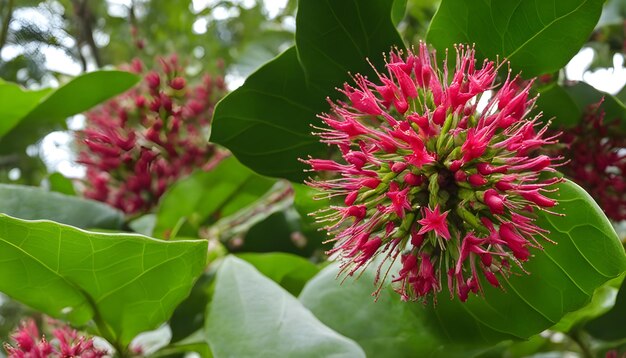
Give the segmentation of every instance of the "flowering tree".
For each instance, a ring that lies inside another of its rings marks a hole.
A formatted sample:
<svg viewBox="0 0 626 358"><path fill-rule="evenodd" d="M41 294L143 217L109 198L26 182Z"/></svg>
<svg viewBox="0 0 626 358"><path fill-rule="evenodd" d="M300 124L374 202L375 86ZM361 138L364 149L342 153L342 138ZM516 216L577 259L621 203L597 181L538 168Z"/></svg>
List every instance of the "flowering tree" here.
<svg viewBox="0 0 626 358"><path fill-rule="evenodd" d="M80 162L87 166L87 175L77 186L84 199L21 186L0 185L0 226L0 274L20 280L0 280L0 292L62 322L46 335L30 320L17 329L5 346L10 357L85 356L174 356L194 352L204 357L435 356L519 356L566 351L587 357L624 354L626 290L621 288L626 266L625 250L613 224L625 218L624 190L626 109L619 99L584 85L565 81L562 69L595 31L604 1L529 1L487 2L442 0L423 37L410 29L419 5L415 1L389 0L334 1L298 0L294 44L250 75L241 86L215 103L225 89L223 82L188 78L177 59L162 60L159 72L147 71L135 61L130 72L104 71L80 76L55 91L26 91L6 82L0 88L24 103L19 111L0 100L8 125L0 128L2 143L41 118L69 116L105 102L87 112L87 127L76 134ZM141 334L154 329L155 344L148 344ZM66 96L80 96L79 104L65 105Z"/></svg>

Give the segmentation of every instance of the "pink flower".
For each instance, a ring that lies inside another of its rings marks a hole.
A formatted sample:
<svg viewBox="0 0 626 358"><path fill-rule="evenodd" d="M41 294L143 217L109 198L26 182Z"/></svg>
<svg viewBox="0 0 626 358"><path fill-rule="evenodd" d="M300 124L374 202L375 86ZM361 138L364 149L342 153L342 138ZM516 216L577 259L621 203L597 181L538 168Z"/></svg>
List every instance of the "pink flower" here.
<svg viewBox="0 0 626 358"><path fill-rule="evenodd" d="M11 336L14 342L15 346L6 343L5 348L9 358L56 358L69 357L100 358L108 355L107 352L94 347L92 339L82 336L76 331L65 325L60 325L52 331L53 339L50 343L46 340L45 336L41 335L34 320L30 319L22 323L22 325Z"/></svg>
<svg viewBox="0 0 626 358"><path fill-rule="evenodd" d="M339 149L336 158L303 160L315 171L325 171L324 179L310 179L308 184L344 201L345 205L326 208L317 213L319 221L327 224L326 229L336 245L330 252L341 262L342 271L351 274L365 267L380 254L384 260L401 260L401 268L393 274L392 284L405 300L425 300L442 290L441 276L448 276L447 289L464 302L472 294L482 294L480 275L492 286L501 287L499 277L509 275L511 262L519 266L532 257L533 249L541 249L538 239L549 233L534 224L536 210L545 210L557 204L548 194L560 179L542 179L541 173L551 171L556 158L534 153L543 145L555 143L555 137L544 138L545 127L537 118L528 117L536 99L528 99L530 84L508 77L500 84L495 82L499 66L487 60L477 68L473 47L458 47L454 74L448 74L448 66L437 68L434 54L421 42L418 53L394 51L389 54L386 68L377 70L377 80L355 75L355 85L344 85L341 92L347 97L346 101L331 102L331 113L318 116L327 124L316 133L324 143ZM477 104L483 93L494 90L484 110L478 110ZM377 281L382 285L384 276Z"/></svg>
<svg viewBox="0 0 626 358"><path fill-rule="evenodd" d="M78 162L87 166L85 197L105 202L130 214L147 212L154 206L168 187L178 179L198 168L209 169L222 157L216 154L216 148L206 142L206 129L209 125L215 104L226 92L221 78L204 77L201 83L190 87L181 75L185 72L178 64L175 57L160 60L162 70L145 73L143 82L127 92L86 113L86 128L77 134L79 149ZM138 72L143 71L144 65L136 59L129 69Z"/></svg>
<svg viewBox="0 0 626 358"><path fill-rule="evenodd" d="M423 226L418 230L418 235L423 235L430 231L434 232L439 236L445 239L450 240L450 235L446 218L449 212L440 213L440 207L438 203L433 211L428 208L429 207L424 208L423 219L416 221Z"/></svg>
<svg viewBox="0 0 626 358"><path fill-rule="evenodd" d="M562 168L563 172L587 190L598 203L608 217L615 221L626 220L626 150L626 137L619 127L619 121L612 119L606 122L604 111L600 108L601 102L589 106L586 110L582 119L576 127L564 129L561 141L566 145L559 151L568 161Z"/></svg>

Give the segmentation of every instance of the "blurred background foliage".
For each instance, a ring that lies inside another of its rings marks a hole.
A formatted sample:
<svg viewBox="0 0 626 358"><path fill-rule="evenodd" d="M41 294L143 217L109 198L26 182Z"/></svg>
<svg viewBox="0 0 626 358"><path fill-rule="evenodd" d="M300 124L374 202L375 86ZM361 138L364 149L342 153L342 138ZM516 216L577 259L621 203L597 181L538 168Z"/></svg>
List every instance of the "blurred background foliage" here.
<svg viewBox="0 0 626 358"><path fill-rule="evenodd" d="M227 86L232 90L243 83L244 79L262 64L293 45L297 0L41 0L0 0L0 78L33 89L56 86L81 73L128 64L135 58L140 58L150 69L157 56L178 54L190 79L205 73L224 72ZM75 164L73 135L66 131L81 129L85 118L79 114L62 123L47 124L43 131L47 134L34 143L19 137L10 139L19 150L8 152L0 150L0 183L46 186L53 190L73 192L72 184L66 177L81 178L81 167ZM303 197L289 198L286 205L281 194L287 190L278 184L264 200L279 203L252 227L246 228L246 242L230 241L230 251L266 251L264 237L273 235L284 251L309 256L319 251L319 243L324 239L305 215L312 203L301 202ZM592 58L585 70L589 72L623 70L626 24L626 0L607 0L599 23L581 52ZM424 37L441 0L407 0L407 11L398 28L406 43L415 44ZM7 333L23 315L30 313L25 307L0 295L0 341L4 341ZM567 82L575 77L564 69L547 81ZM194 234L199 231L188 220L180 231ZM614 93L619 100L626 101L626 88ZM309 237L309 244L298 244L299 233ZM240 214L247 220L258 214L253 211ZM143 224L149 226L154 219L147 216ZM539 345L549 343L547 337L540 337ZM200 237L210 237L213 233L200 233ZM238 239L239 232L229 234ZM304 188L295 187L296 193ZM146 233L155 234L150 228Z"/></svg>

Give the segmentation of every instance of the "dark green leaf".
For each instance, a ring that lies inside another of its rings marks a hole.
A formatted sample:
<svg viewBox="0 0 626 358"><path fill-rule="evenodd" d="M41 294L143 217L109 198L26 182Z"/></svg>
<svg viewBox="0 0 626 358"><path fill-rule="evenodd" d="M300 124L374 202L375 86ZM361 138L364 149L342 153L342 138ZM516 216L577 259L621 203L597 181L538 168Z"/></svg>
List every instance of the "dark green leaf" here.
<svg viewBox="0 0 626 358"><path fill-rule="evenodd" d="M626 255L612 226L599 207L583 189L568 180L558 185L558 192L551 195L559 199L559 205L552 209L564 216L540 212L537 225L550 231L549 238L557 244L544 242L544 251L534 250L532 258L524 265L529 275L522 273L510 276L507 282L503 282L504 290L495 289L484 281L484 297L471 297L465 304L455 300L451 301L447 292L442 292L435 308L427 310L429 319L442 335L452 342L463 343L492 344L507 338L526 339L558 323L567 313L580 309L589 303L597 288L626 271Z"/></svg>
<svg viewBox="0 0 626 358"><path fill-rule="evenodd" d="M571 86L565 86L564 89L571 97L574 103L582 113L590 105L598 103L603 99L604 100L600 108L605 112L605 121L619 120L621 129L626 130L626 106L617 98L605 92L600 91L588 84L583 82L579 82ZM568 121L568 124L576 124L579 122L573 123Z"/></svg>
<svg viewBox="0 0 626 358"><path fill-rule="evenodd" d="M348 72L370 74L374 72L365 59L369 57L374 64L382 66L384 62L382 53L390 50L391 46L402 46L402 42L391 21L391 9L393 0L341 1L300 0L296 23L296 48L291 48L250 76L243 85L220 102L215 111L211 140L229 148L243 164L264 175L287 178L293 181L301 181L306 178L305 166L297 160L309 156L321 157L326 154L325 146L315 137L311 135L311 124L320 124L315 115L327 110L326 96L339 96L335 88L350 79Z"/></svg>
<svg viewBox="0 0 626 358"><path fill-rule="evenodd" d="M407 2L409 0L394 0L392 7L391 14L393 24L396 26L403 20L406 12Z"/></svg>
<svg viewBox="0 0 626 358"><path fill-rule="evenodd" d="M620 340L626 338L626 326L624 323L624 319L626 316L626 283L623 283L615 301L614 307L606 314L590 322L584 327L588 332L596 338L607 341Z"/></svg>
<svg viewBox="0 0 626 358"><path fill-rule="evenodd" d="M52 128L64 126L65 120L69 116L80 113L112 97L125 91L134 85L138 80L137 76L128 72L118 71L96 71L79 76L52 92L45 92L47 96L41 97L38 105L28 112L10 132L0 140L0 153L9 153L33 143Z"/></svg>
<svg viewBox="0 0 626 358"><path fill-rule="evenodd" d="M211 141L225 146L231 150L243 164L262 174L299 181L306 177L304 172L305 166L296 160L310 155L323 155L325 146L309 133L312 129L310 125L317 122L315 114L326 110L328 106L324 99L326 94L307 89L303 72L298 61L296 49L292 47L251 75L242 86L220 101L215 110L211 137Z"/></svg>
<svg viewBox="0 0 626 358"><path fill-rule="evenodd" d="M295 298L274 282L262 275L249 264L231 256L226 258L218 272L214 296L207 313L206 335L214 355L218 357L330 357L365 357L364 353L356 343L338 334L323 324Z"/></svg>
<svg viewBox="0 0 626 358"><path fill-rule="evenodd" d="M175 233L171 235L172 231L183 222L189 223L195 230L210 217L218 218L231 215L259 198L269 190L275 181L258 175L239 163L233 156L224 160L217 166L209 171L198 171L187 178L179 181L164 194L159 203L154 231L155 237L176 237ZM189 235L195 235L195 231Z"/></svg>
<svg viewBox="0 0 626 358"><path fill-rule="evenodd" d="M566 65L588 39L600 16L604 0L566 0L544 1L511 0L507 1L443 0L428 30L427 41L443 54L444 49L459 43L468 44L475 44L478 56L493 60L507 58L515 72L522 71L525 78L556 71Z"/></svg>
<svg viewBox="0 0 626 358"><path fill-rule="evenodd" d="M35 91L28 91L16 84L7 82L0 80L0 138L8 132L25 116L34 108L36 107L40 100L50 93L52 89L46 89Z"/></svg>
<svg viewBox="0 0 626 358"><path fill-rule="evenodd" d="M405 47L391 20L391 13L394 0L346 0L342 1L324 0L300 0L296 22L296 44L299 59L305 72L307 83L325 92L327 96L337 97L337 92L333 89L350 79L348 73L360 73L375 79L375 72L365 59L369 58L375 68L382 69L385 63L382 53L390 51L392 46Z"/></svg>
<svg viewBox="0 0 626 358"><path fill-rule="evenodd" d="M319 270L313 263L301 257L284 253L263 253L259 254L251 253L243 253L236 256L246 261L251 264L265 276L271 279L280 285L292 295L297 296L305 285L307 281L317 274Z"/></svg>
<svg viewBox="0 0 626 358"><path fill-rule="evenodd" d="M210 301L211 295L211 287L215 281L215 272L212 270L203 274L194 285L189 295L175 310L169 322L170 327L172 331L171 343L182 343L181 341L186 339L197 331L203 328L205 321L205 314L207 305Z"/></svg>
<svg viewBox="0 0 626 358"><path fill-rule="evenodd" d="M0 280L0 291L51 316L66 319L75 325L83 325L93 318L100 334L118 347L125 347L138 333L156 328L168 319L176 307L189 293L194 282L205 267L207 241L187 241L165 242L138 235L93 233L48 221L26 221L0 215L0 276L11 279Z"/></svg>
<svg viewBox="0 0 626 358"><path fill-rule="evenodd" d="M557 127L571 127L577 125L580 121L582 117L582 110L579 106L565 89L555 83L539 90L540 95L536 103L537 105L537 110L544 112L542 117L544 121L552 120L553 125Z"/></svg>
<svg viewBox="0 0 626 358"><path fill-rule="evenodd" d="M48 191L35 187L4 184L0 184L0 212L23 219L31 220L44 219L82 228L120 229L124 219L122 212L103 203Z"/></svg>

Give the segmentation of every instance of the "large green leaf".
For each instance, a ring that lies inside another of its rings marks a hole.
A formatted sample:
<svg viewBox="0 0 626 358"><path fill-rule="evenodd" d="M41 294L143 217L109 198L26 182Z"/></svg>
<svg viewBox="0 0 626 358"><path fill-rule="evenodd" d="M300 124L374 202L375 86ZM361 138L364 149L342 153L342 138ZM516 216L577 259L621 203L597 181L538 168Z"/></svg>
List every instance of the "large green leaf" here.
<svg viewBox="0 0 626 358"><path fill-rule="evenodd" d="M221 101L215 111L211 140L229 148L243 164L262 174L298 181L305 179L304 165L297 160L309 155L318 157L326 155L326 148L311 133L311 125L320 123L315 115L328 110L327 96L336 97L338 93L335 88L351 78L347 72L372 74L372 69L365 59L369 57L376 66L384 63L382 53L390 50L391 46L402 46L402 42L391 21L391 9L393 0L360 0L332 1L300 0L296 26L296 46L289 49L251 75L244 84Z"/></svg>
<svg viewBox="0 0 626 358"><path fill-rule="evenodd" d="M207 241L184 241L166 242L138 235L93 233L48 221L27 221L0 215L0 276L6 279L0 280L0 291L51 316L66 319L76 325L82 325L93 319L98 327L100 334L118 347L125 347L138 333L156 328L170 317L174 309L189 293L194 282L204 269L207 249Z"/></svg>
<svg viewBox="0 0 626 358"><path fill-rule="evenodd" d="M507 58L515 72L522 71L525 78L559 70L571 59L588 39L600 16L604 0L555 0L551 1L531 0L486 1L482 0L443 0L430 25L426 39L440 51L459 43L475 44L479 56L493 60Z"/></svg>
<svg viewBox="0 0 626 358"><path fill-rule="evenodd" d="M63 128L67 117L80 113L112 97L125 91L134 85L139 79L136 75L122 71L97 71L78 76L54 91L46 91L43 97L39 91L33 95L25 94L39 99L37 105L27 112L23 113L17 124L4 137L0 138L0 153L10 153L31 144L55 127Z"/></svg>
<svg viewBox="0 0 626 358"><path fill-rule="evenodd" d="M124 221L124 217L122 212L103 203L48 191L35 187L4 184L0 184L0 212L16 217L29 220L46 219L73 226L83 228L120 229Z"/></svg>
<svg viewBox="0 0 626 358"><path fill-rule="evenodd" d="M229 256L225 260L218 272L213 299L208 310L205 330L209 344L215 357L366 357L360 347L350 339L345 338L323 324L294 297L284 290L279 285L262 275L249 264L239 259Z"/></svg>
<svg viewBox="0 0 626 358"><path fill-rule="evenodd" d="M238 254L237 257L246 261L251 264L265 276L273 280L294 296L298 295L307 282L320 271L312 262L304 258L286 253L275 252L273 253L248 253Z"/></svg>
<svg viewBox="0 0 626 358"><path fill-rule="evenodd" d="M14 83L5 82L0 79L0 138L9 131L40 102L40 100L52 91L51 89L45 89L34 91L29 91Z"/></svg>
<svg viewBox="0 0 626 358"><path fill-rule="evenodd" d="M196 229L210 217L218 218L230 215L255 201L268 191L275 181L258 175L239 163L233 156L224 160L216 167L209 171L198 171L187 178L179 181L164 194L159 203L154 230L155 237L174 237L171 231L185 222ZM188 235L196 235L195 232Z"/></svg>
<svg viewBox="0 0 626 358"><path fill-rule="evenodd" d="M341 334L355 340L364 350L369 357L409 357L430 356L439 349L440 344L425 325L419 311L413 303L402 302L399 295L389 289L382 290L377 300L371 295L374 288L372 284L376 275L376 267L368 268L357 280L349 278L339 285L337 264L333 264L323 270L306 285L299 298L303 305L312 311L318 319Z"/></svg>
<svg viewBox="0 0 626 358"><path fill-rule="evenodd" d="M292 47L248 77L244 84L219 102L215 110L211 137L211 141L225 146L231 150L243 164L264 175L287 178L293 180L301 180L304 176L304 164L298 162L296 158L304 158L308 155L322 155L325 146L310 134L312 124L317 122L315 114L326 110L328 105L324 100L326 94L308 89L304 79L303 71L298 61L295 47Z"/></svg>
<svg viewBox="0 0 626 358"><path fill-rule="evenodd" d="M559 200L559 205L552 209L564 216L540 212L537 225L550 231L549 238L557 244L544 243L544 251L534 250L532 258L523 266L530 274L511 275L501 291L484 282L484 297L472 297L465 303L450 299L447 292L441 293L436 307L428 310L428 319L448 341L484 344L492 344L506 338L526 339L556 324L568 313L579 309L588 304L596 290L606 282L618 276L626 270L626 254L612 226L599 207L583 189L570 181L558 184L559 191L552 195Z"/></svg>
<svg viewBox="0 0 626 358"><path fill-rule="evenodd" d="M296 44L299 59L305 72L307 83L325 92L327 96L336 97L335 87L350 79L349 73L360 73L372 78L376 78L376 73L365 59L369 58L370 62L378 69L382 69L385 63L382 53L390 51L392 46L403 47L403 42L391 20L392 8L395 0L346 0L342 1L324 0L299 0L296 22Z"/></svg>

